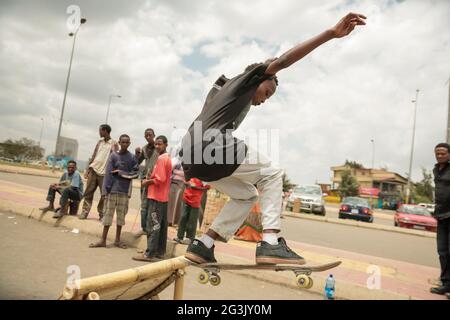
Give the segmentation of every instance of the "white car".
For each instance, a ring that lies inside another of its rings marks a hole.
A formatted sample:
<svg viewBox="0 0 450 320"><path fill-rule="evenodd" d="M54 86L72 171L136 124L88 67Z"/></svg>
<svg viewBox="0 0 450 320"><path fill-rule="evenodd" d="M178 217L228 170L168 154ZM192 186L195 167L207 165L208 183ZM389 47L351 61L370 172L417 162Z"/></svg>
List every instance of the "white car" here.
<svg viewBox="0 0 450 320"><path fill-rule="evenodd" d="M418 204L418 205L425 208L432 214L434 213L435 209L435 204L421 203Z"/></svg>
<svg viewBox="0 0 450 320"><path fill-rule="evenodd" d="M320 185L306 185L302 186L299 186L294 189L288 199L287 203L286 210L292 211L294 204L295 199L300 199L301 203L300 207L300 211L304 211L325 216L326 213L325 208L325 203Z"/></svg>

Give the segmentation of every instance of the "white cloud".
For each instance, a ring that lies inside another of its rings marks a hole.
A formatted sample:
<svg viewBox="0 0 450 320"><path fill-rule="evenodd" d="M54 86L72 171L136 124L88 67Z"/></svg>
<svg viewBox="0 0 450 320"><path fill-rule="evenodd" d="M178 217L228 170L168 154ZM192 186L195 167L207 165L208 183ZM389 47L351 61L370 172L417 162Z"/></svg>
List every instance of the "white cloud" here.
<svg viewBox="0 0 450 320"><path fill-rule="evenodd" d="M287 49L335 24L341 16L350 11L360 12L368 15L367 26L358 29L348 38L331 41L279 75L280 85L277 94L264 105L251 110L241 129L280 129L281 165L286 168L291 179L299 183L328 182L331 174L329 168L350 159L371 165L371 138L376 140L375 166L386 166L402 174L408 169L412 127L412 111L416 88L420 88L418 107L413 178L420 179L422 165L430 170L434 162L433 146L445 139L447 112L450 45L448 32L450 25L450 5L448 1L288 1L181 1L155 1L134 2L131 6L119 1L77 1L87 21L78 34L62 134L78 139L80 144L79 157L85 160L90 154L97 138L97 126L104 121L109 94L121 94L123 99L113 99L110 116L114 137L125 132L131 135L133 147L144 143L142 130L151 126L160 134L170 136L174 128L187 128L201 109L204 97L214 80L222 74L231 77L241 72L248 64L279 55ZM38 139L42 116L45 120L43 145L49 152L53 151L71 45L65 25L67 17L65 10L71 1L32 3L16 1L1 3L0 8L0 59L4 62L0 66L0 124L2 128L0 139L27 137ZM183 57L191 54L195 48L206 58L214 58L215 63L201 72L183 64Z"/></svg>

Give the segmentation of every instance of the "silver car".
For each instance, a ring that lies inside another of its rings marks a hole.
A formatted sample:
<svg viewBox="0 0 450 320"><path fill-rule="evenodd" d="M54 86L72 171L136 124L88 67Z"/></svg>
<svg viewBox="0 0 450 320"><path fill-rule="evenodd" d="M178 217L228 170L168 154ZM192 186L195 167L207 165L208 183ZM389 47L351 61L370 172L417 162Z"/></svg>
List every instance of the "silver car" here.
<svg viewBox="0 0 450 320"><path fill-rule="evenodd" d="M323 199L323 194L320 186L316 185L306 185L302 186L299 186L295 188L288 199L287 203L286 210L292 211L294 204L295 199L300 199L300 211L308 212L325 216L326 213L325 208L325 202Z"/></svg>

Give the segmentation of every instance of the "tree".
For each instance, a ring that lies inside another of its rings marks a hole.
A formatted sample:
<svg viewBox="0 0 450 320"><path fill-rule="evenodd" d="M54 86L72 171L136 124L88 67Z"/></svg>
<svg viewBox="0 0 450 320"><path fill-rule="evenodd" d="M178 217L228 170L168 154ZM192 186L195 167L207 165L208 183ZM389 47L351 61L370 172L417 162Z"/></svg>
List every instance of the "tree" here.
<svg viewBox="0 0 450 320"><path fill-rule="evenodd" d="M414 203L432 203L433 201L434 188L433 185L433 179L432 172L428 172L425 168L422 168L423 179L419 182L414 185L413 184L412 193L412 198L414 201Z"/></svg>
<svg viewBox="0 0 450 320"><path fill-rule="evenodd" d="M345 166L347 166L354 169L360 169L364 168L362 164L358 163L355 161L350 161L346 159L345 164Z"/></svg>
<svg viewBox="0 0 450 320"><path fill-rule="evenodd" d="M292 183L291 182L287 176L287 175L285 172L282 177L283 183L283 192L287 192L288 191L296 186L296 184Z"/></svg>
<svg viewBox="0 0 450 320"><path fill-rule="evenodd" d="M345 170L341 175L341 182L339 186L338 191L341 197L342 198L350 196L357 196L359 193L359 186L356 180L353 175L352 175L350 170Z"/></svg>
<svg viewBox="0 0 450 320"><path fill-rule="evenodd" d="M40 147L36 142L30 139L26 138L21 138L20 140L16 140L8 139L1 143L0 144L0 154L4 157L11 159L30 160L38 160L42 158L44 154L44 149Z"/></svg>

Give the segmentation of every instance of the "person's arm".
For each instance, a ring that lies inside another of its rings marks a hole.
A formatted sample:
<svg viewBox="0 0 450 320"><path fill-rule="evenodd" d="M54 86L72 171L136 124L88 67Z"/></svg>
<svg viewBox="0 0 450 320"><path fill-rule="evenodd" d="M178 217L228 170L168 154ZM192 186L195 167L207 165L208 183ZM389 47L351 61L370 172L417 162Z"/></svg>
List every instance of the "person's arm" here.
<svg viewBox="0 0 450 320"><path fill-rule="evenodd" d="M89 168L89 167L94 160L97 153L99 147L100 141L98 141L94 149L94 151L90 159L86 169L85 168L84 178L86 179L88 178Z"/></svg>
<svg viewBox="0 0 450 320"><path fill-rule="evenodd" d="M117 171L119 176L126 179L136 179L139 175L139 165L138 161L135 156L132 156L130 167L131 167L130 171L118 170Z"/></svg>
<svg viewBox="0 0 450 320"><path fill-rule="evenodd" d="M290 66L304 57L319 46L332 39L346 36L352 32L356 25L366 25L363 19L367 19L363 14L349 13L344 17L333 27L310 39L294 47L283 54L277 59L271 62L264 73L270 75L274 75L281 70Z"/></svg>
<svg viewBox="0 0 450 320"><path fill-rule="evenodd" d="M113 178L114 158L114 154L111 154L108 159L102 188L102 195L106 196L106 195L110 193L112 186L113 182Z"/></svg>

